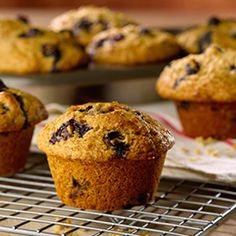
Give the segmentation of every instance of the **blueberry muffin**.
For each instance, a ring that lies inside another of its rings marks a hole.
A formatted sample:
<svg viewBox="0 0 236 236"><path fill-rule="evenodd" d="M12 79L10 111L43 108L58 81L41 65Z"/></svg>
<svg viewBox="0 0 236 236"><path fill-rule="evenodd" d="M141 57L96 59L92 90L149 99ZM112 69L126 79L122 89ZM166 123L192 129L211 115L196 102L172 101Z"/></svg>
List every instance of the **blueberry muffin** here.
<svg viewBox="0 0 236 236"><path fill-rule="evenodd" d="M95 36L93 40L87 49L88 54L92 57L93 61L99 63L111 64L130 65L151 63L166 60L174 57L180 52L180 48L177 43L175 37L169 33L156 30L140 26L129 25L120 29L116 28L111 29L103 32Z"/></svg>
<svg viewBox="0 0 236 236"><path fill-rule="evenodd" d="M128 24L134 24L134 21L125 15L119 12L115 12L103 7L88 6L84 6L77 9L74 9L66 12L52 20L51 24L51 28L56 31L67 30L71 30L77 38L79 43L85 46L89 44L94 36L98 33L112 27L116 27L120 28Z"/></svg>
<svg viewBox="0 0 236 236"><path fill-rule="evenodd" d="M37 139L38 147L47 154L49 164L59 198L67 205L86 209L107 210L112 210L124 208L136 205L145 204L152 199L157 187L164 162L166 153L172 146L174 142L173 138L169 131L156 121L155 121L147 115L116 102L109 103L90 103L78 106L72 106L62 115L52 122L46 125L41 131Z"/></svg>
<svg viewBox="0 0 236 236"><path fill-rule="evenodd" d="M24 74L33 73L41 73L70 70L85 63L86 55L84 51L69 32L65 32L57 33L52 31L36 28L25 22L21 19L16 20L10 19L0 19L0 73Z"/></svg>
<svg viewBox="0 0 236 236"><path fill-rule="evenodd" d="M28 153L31 140L35 124L47 118L47 113L42 104L38 99L31 95L22 91L16 89L8 88L0 79L0 148L0 175L8 175L16 172L20 170L24 167Z"/></svg>
<svg viewBox="0 0 236 236"><path fill-rule="evenodd" d="M213 17L208 20L208 22L203 24L186 30L179 34L177 37L178 42L185 51L189 53L200 53L204 51L210 44L217 44L221 47L236 49L236 20L226 20L214 17Z"/></svg>
<svg viewBox="0 0 236 236"><path fill-rule="evenodd" d="M1 36L10 37L14 35L14 31L26 31L30 27L28 22L24 21L21 19L7 19L1 18L0 21L0 34Z"/></svg>
<svg viewBox="0 0 236 236"><path fill-rule="evenodd" d="M192 137L202 136L203 137L212 137L220 139L232 138L236 138L236 51L231 49L224 49L217 47L219 46L211 45L204 53L197 55L190 55L184 58L174 61L164 69L160 76L156 86L158 92L162 97L173 100L175 101L179 115L181 121L185 132Z"/></svg>

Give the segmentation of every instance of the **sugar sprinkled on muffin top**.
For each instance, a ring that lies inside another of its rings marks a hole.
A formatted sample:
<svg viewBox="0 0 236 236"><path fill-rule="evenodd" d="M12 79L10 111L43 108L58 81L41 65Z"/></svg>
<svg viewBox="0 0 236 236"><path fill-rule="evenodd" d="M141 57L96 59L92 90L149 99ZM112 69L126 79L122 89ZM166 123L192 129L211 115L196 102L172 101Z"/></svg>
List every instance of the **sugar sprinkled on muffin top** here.
<svg viewBox="0 0 236 236"><path fill-rule="evenodd" d="M168 130L164 128L161 124L147 115L125 105L115 102L110 103L89 103L78 106L72 106L67 109L66 113L62 115L52 122L46 125L39 134L38 141L38 147L49 155L57 155L61 157L89 161L105 161L115 159L139 160L144 159L154 159L160 154L165 152L172 147L174 141L173 137Z"/></svg>

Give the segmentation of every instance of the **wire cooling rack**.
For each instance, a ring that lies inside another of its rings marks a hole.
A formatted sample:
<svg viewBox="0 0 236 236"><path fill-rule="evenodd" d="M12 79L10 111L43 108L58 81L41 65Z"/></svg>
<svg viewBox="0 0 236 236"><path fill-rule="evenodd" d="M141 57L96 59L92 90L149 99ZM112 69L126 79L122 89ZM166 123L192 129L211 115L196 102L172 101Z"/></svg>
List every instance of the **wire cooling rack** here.
<svg viewBox="0 0 236 236"><path fill-rule="evenodd" d="M65 206L57 197L54 187L53 182L44 157L34 154L30 159L24 172L16 174L12 177L0 177L0 231L0 235L7 235L18 234L27 235L54 236L58 235L69 236L73 236L94 235L92 236L107 235L111 236L120 235L125 235L129 236L138 235L146 236L153 235L173 235L177 236L192 235L201 235L221 220L228 214L236 208L236 188L213 184L171 179L162 179L154 201L147 205L134 207L130 209L110 212L102 212L78 209Z"/></svg>

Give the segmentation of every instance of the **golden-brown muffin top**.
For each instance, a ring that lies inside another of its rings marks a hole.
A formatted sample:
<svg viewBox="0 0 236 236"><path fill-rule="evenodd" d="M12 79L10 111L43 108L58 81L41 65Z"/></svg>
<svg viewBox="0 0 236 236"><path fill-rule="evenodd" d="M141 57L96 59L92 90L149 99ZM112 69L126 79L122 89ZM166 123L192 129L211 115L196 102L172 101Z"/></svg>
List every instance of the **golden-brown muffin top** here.
<svg viewBox="0 0 236 236"><path fill-rule="evenodd" d="M37 139L38 147L48 155L52 155L65 158L77 159L85 161L106 161L119 158L131 160L154 159L163 154L174 145L174 139L170 132L159 123L147 115L138 111L116 102L110 103L88 103L83 105L73 106L69 107L65 113L53 121L47 124L41 131Z"/></svg>
<svg viewBox="0 0 236 236"><path fill-rule="evenodd" d="M135 22L122 13L113 11L109 9L104 7L88 6L82 6L77 9L73 9L62 14L53 19L51 23L51 28L56 31L67 29L72 30L72 31L82 45L87 45L97 33L112 27L122 27L126 25Z"/></svg>
<svg viewBox="0 0 236 236"><path fill-rule="evenodd" d="M13 19L1 18L0 21L0 34L1 36L5 36L7 37L11 36L17 32L22 32L28 29L29 29L30 26L28 22L25 22L19 19Z"/></svg>
<svg viewBox="0 0 236 236"><path fill-rule="evenodd" d="M126 65L131 64L136 64L149 63L158 61L162 61L167 59L172 58L177 55L180 51L180 47L177 43L175 36L169 33L152 28L148 28L143 26L128 25L122 28L115 28L109 29L98 34L93 38L92 42L88 45L87 50L88 54L93 58L93 61L102 63L113 64L122 64Z"/></svg>
<svg viewBox="0 0 236 236"><path fill-rule="evenodd" d="M163 71L160 75L156 85L156 89L161 96L168 99L178 100L183 101L183 100L190 101L206 101L227 102L236 101L236 51L231 49L222 49L215 45L211 45L204 53L197 55L190 55L180 59L172 61L169 65L165 67Z"/></svg>
<svg viewBox="0 0 236 236"><path fill-rule="evenodd" d="M191 28L184 31L177 36L177 40L183 49L189 53L200 53L204 51L209 45L213 44L217 44L222 47L236 49L236 20L231 20L223 19L212 17L205 23Z"/></svg>
<svg viewBox="0 0 236 236"><path fill-rule="evenodd" d="M35 27L21 20L13 19L0 19L0 62L0 72L3 73L24 74L31 73L40 73L60 71L66 71L77 67L82 64L84 64L87 57L84 51L69 31L64 31L59 33L48 30Z"/></svg>
<svg viewBox="0 0 236 236"><path fill-rule="evenodd" d="M19 131L28 127L33 126L39 122L47 118L47 113L42 103L34 96L20 90L6 87L6 86L0 79L0 133Z"/></svg>

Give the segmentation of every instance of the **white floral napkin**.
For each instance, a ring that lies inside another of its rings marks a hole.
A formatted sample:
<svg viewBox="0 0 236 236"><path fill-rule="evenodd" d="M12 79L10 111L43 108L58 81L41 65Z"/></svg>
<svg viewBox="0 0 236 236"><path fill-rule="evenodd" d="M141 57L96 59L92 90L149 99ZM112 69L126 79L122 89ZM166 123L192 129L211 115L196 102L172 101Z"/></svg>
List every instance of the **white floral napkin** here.
<svg viewBox="0 0 236 236"><path fill-rule="evenodd" d="M193 139L185 136L181 129L181 127L176 114L174 106L169 102L162 102L160 103L149 104L137 106L135 107L141 110L147 112L154 118L162 122L167 128L171 130L175 137L176 143L174 147L168 152L163 172L163 176L199 180L232 184L236 184L236 140L217 141L210 138L205 140L201 138ZM57 117L59 114L64 112L66 107L56 104L49 104L47 108L50 114L49 118L46 122L53 119ZM31 147L32 151L39 151L36 146L36 137L40 129L45 123L45 122L41 122L36 128Z"/></svg>

